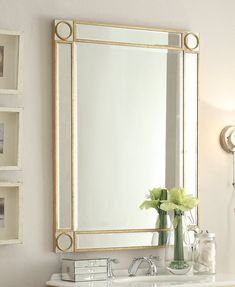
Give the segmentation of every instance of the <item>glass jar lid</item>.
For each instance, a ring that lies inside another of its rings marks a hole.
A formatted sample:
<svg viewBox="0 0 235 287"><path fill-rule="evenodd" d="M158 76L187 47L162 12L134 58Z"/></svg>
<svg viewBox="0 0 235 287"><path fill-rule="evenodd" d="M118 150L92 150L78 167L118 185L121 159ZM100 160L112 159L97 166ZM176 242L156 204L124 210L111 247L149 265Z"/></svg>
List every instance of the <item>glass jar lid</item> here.
<svg viewBox="0 0 235 287"><path fill-rule="evenodd" d="M215 233L210 232L206 231L206 232L201 231L200 233L196 233L195 236L197 238L212 238L210 239L215 238Z"/></svg>

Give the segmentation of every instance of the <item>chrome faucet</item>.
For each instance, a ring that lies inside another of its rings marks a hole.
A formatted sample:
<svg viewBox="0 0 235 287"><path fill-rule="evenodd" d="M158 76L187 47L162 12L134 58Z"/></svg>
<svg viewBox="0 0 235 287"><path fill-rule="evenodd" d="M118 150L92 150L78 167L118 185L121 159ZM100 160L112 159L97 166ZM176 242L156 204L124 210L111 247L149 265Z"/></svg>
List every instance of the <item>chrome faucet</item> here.
<svg viewBox="0 0 235 287"><path fill-rule="evenodd" d="M142 263L145 262L147 262L149 266L149 268L146 275L150 275L152 276L157 275L157 269L156 265L153 260L154 258L150 256L151 257L142 257L134 258L128 270L129 276L136 276L137 271Z"/></svg>

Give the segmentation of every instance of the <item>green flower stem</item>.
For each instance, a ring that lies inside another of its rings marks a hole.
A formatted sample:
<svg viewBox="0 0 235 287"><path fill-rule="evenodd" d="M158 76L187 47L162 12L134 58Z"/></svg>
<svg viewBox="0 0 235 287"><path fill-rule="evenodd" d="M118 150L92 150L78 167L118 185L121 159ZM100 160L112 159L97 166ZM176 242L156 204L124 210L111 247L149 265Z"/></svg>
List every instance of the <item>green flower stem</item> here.
<svg viewBox="0 0 235 287"><path fill-rule="evenodd" d="M178 217L177 221L177 225L174 231L174 260L177 261L184 261L184 257L183 240L183 229L182 220L183 212L175 210L175 217Z"/></svg>
<svg viewBox="0 0 235 287"><path fill-rule="evenodd" d="M167 227L167 212L160 209L158 210L159 216L159 228L162 229L166 229ZM159 246L166 245L168 237L168 231L159 231L158 247ZM167 200L167 191L166 189L162 189L160 197L160 200Z"/></svg>
<svg viewBox="0 0 235 287"><path fill-rule="evenodd" d="M159 231L158 246L161 246L166 245L168 237L168 231ZM167 215L162 214L160 215L159 213L159 220L160 222L159 227L160 229L164 229L167 228Z"/></svg>

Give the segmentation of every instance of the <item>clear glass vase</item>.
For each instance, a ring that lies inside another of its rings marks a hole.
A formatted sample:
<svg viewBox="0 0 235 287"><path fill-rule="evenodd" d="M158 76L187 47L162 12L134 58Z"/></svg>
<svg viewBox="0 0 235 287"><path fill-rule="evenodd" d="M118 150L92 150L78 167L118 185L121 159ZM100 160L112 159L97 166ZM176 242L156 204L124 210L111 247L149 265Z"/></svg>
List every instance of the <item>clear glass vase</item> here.
<svg viewBox="0 0 235 287"><path fill-rule="evenodd" d="M159 214L156 222L156 226L155 226L157 231L153 233L151 245L154 246L164 246L167 244L168 244L171 231L172 227L172 224L170 216L166 213L167 214Z"/></svg>
<svg viewBox="0 0 235 287"><path fill-rule="evenodd" d="M186 218L183 212L179 211L174 211L174 218L175 226L169 236L170 236L165 251L165 256L166 268L173 274L184 274L188 273L192 266L192 242L190 242L190 238L187 229L187 225Z"/></svg>

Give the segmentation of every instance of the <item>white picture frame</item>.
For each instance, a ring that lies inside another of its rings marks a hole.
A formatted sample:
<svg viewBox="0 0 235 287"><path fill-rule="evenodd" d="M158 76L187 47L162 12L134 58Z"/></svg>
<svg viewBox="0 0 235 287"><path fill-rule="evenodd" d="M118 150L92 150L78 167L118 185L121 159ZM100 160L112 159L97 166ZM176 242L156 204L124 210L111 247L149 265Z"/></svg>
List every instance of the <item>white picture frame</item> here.
<svg viewBox="0 0 235 287"><path fill-rule="evenodd" d="M14 95L22 93L22 65L23 43L23 37L21 32L4 30L0 30L0 94L10 94Z"/></svg>
<svg viewBox="0 0 235 287"><path fill-rule="evenodd" d="M0 182L0 197L4 203L4 213L2 216L3 223L0 228L0 245L7 244L18 244L22 243L22 214L23 196L23 192L22 183L10 182Z"/></svg>
<svg viewBox="0 0 235 287"><path fill-rule="evenodd" d="M22 114L23 108L14 108L0 107L0 171L7 170L21 170L21 132Z"/></svg>

